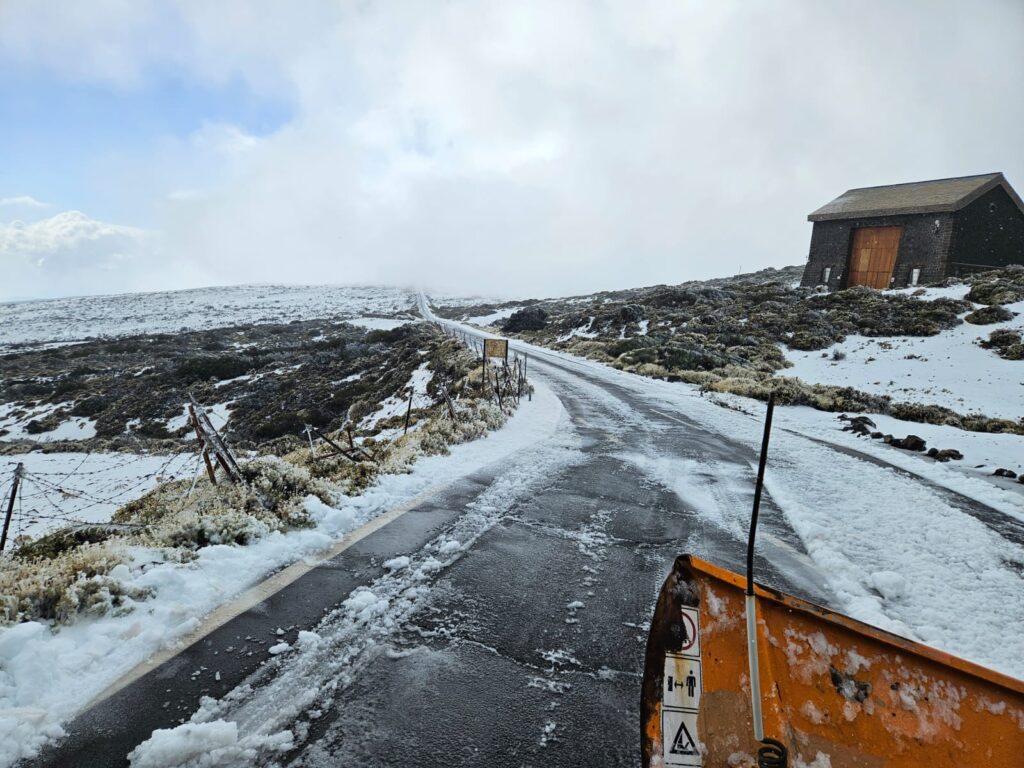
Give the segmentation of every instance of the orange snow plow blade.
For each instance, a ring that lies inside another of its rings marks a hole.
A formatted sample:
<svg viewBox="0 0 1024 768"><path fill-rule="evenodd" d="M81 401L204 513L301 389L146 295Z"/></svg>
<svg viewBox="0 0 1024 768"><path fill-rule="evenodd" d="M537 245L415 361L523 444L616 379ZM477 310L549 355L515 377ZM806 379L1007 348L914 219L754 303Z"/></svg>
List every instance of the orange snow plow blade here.
<svg viewBox="0 0 1024 768"><path fill-rule="evenodd" d="M790 765L866 768L903 766L1019 768L1024 765L1024 683L940 651L894 635L794 597L757 586L757 623L764 732L787 747ZM744 605L744 578L692 556L680 556L659 595L647 647L641 706L642 766L756 766L759 744L753 736Z"/></svg>

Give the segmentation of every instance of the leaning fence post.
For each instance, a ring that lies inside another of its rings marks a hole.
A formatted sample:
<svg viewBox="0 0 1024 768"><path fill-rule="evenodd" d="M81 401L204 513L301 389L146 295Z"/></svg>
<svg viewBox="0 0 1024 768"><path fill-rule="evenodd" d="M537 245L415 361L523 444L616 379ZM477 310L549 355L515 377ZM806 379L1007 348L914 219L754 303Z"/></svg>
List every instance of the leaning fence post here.
<svg viewBox="0 0 1024 768"><path fill-rule="evenodd" d="M409 398L406 416L405 417L404 430L403 434L407 434L409 426L412 405L414 393L414 387L409 387Z"/></svg>
<svg viewBox="0 0 1024 768"><path fill-rule="evenodd" d="M7 507L2 532L0 535L0 553L2 553L5 546L15 503L20 484L24 471L23 463L19 462L14 471L12 488Z"/></svg>

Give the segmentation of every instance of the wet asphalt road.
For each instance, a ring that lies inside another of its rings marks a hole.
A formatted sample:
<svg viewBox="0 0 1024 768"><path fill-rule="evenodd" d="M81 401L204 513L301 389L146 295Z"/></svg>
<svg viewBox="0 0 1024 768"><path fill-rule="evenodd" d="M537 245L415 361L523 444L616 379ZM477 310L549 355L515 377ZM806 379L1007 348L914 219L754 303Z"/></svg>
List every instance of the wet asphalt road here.
<svg viewBox="0 0 1024 768"><path fill-rule="evenodd" d="M676 555L688 551L737 570L743 567L745 541L734 530L714 525L692 511L696 505L653 482L624 457L635 453L707 465L707 491L736 508L740 519L750 513L755 457L750 451L676 415L659 412L634 394L553 357L533 357L531 374L552 388L567 411L580 443L573 463L559 464L504 506L487 505L491 515L470 548L432 578L411 609L369 640L330 616L360 584L378 589L389 557L417 554L466 524L470 509L500 484L509 467L492 467L452 486L225 625L68 725L69 736L33 764L43 766L123 766L129 752L158 728L170 728L189 718L205 696L226 697L216 716L238 721L243 734L289 729L299 735L295 748L280 754L257 750L256 763L302 766L633 766L638 764L640 679L646 630L657 592ZM770 497L762 508L764 559L758 559L760 580L819 602L829 602L823 582ZM336 643L314 664L267 663L266 648L278 641L277 626L291 642L300 630L315 630ZM724 473L740 483L719 484Z"/></svg>

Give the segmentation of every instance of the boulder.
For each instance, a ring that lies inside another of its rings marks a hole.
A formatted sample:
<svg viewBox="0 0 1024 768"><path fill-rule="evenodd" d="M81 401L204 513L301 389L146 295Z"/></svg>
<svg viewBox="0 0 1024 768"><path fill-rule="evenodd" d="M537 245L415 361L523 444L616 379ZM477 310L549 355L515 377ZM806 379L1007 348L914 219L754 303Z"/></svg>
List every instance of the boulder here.
<svg viewBox="0 0 1024 768"><path fill-rule="evenodd" d="M997 468L993 473L994 476L1004 477L1009 479L1013 479L1017 478L1017 473L1011 470L1004 468Z"/></svg>
<svg viewBox="0 0 1024 768"><path fill-rule="evenodd" d="M891 440L890 444L900 449L918 452L923 452L926 448L926 442L918 436L914 435L909 435L904 438Z"/></svg>
<svg viewBox="0 0 1024 768"><path fill-rule="evenodd" d="M506 332L537 331L542 330L547 324L548 313L542 309L537 307L529 307L514 312L505 322L501 329Z"/></svg>
<svg viewBox="0 0 1024 768"><path fill-rule="evenodd" d="M942 449L930 448L927 453L928 456L940 462L947 462L951 460L960 460L964 457L957 449Z"/></svg>
<svg viewBox="0 0 1024 768"><path fill-rule="evenodd" d="M620 308L618 315L620 320L627 323L634 322L638 322L644 319L645 315L645 310L643 306L635 304L629 304Z"/></svg>
<svg viewBox="0 0 1024 768"><path fill-rule="evenodd" d="M867 436L872 434L871 428L876 426L874 422L866 416L849 417L844 413L837 418L850 422L843 429L843 431L848 431L860 436Z"/></svg>

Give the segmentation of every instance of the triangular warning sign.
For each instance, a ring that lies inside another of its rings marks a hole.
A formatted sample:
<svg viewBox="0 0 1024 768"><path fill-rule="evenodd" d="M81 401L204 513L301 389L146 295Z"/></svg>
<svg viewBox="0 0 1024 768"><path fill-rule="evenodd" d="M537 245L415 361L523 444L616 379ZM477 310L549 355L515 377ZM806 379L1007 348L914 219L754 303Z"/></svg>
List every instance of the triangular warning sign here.
<svg viewBox="0 0 1024 768"><path fill-rule="evenodd" d="M670 750L670 754L685 755L694 755L698 754L697 748L693 738L686 726L685 721L681 721L672 743Z"/></svg>

